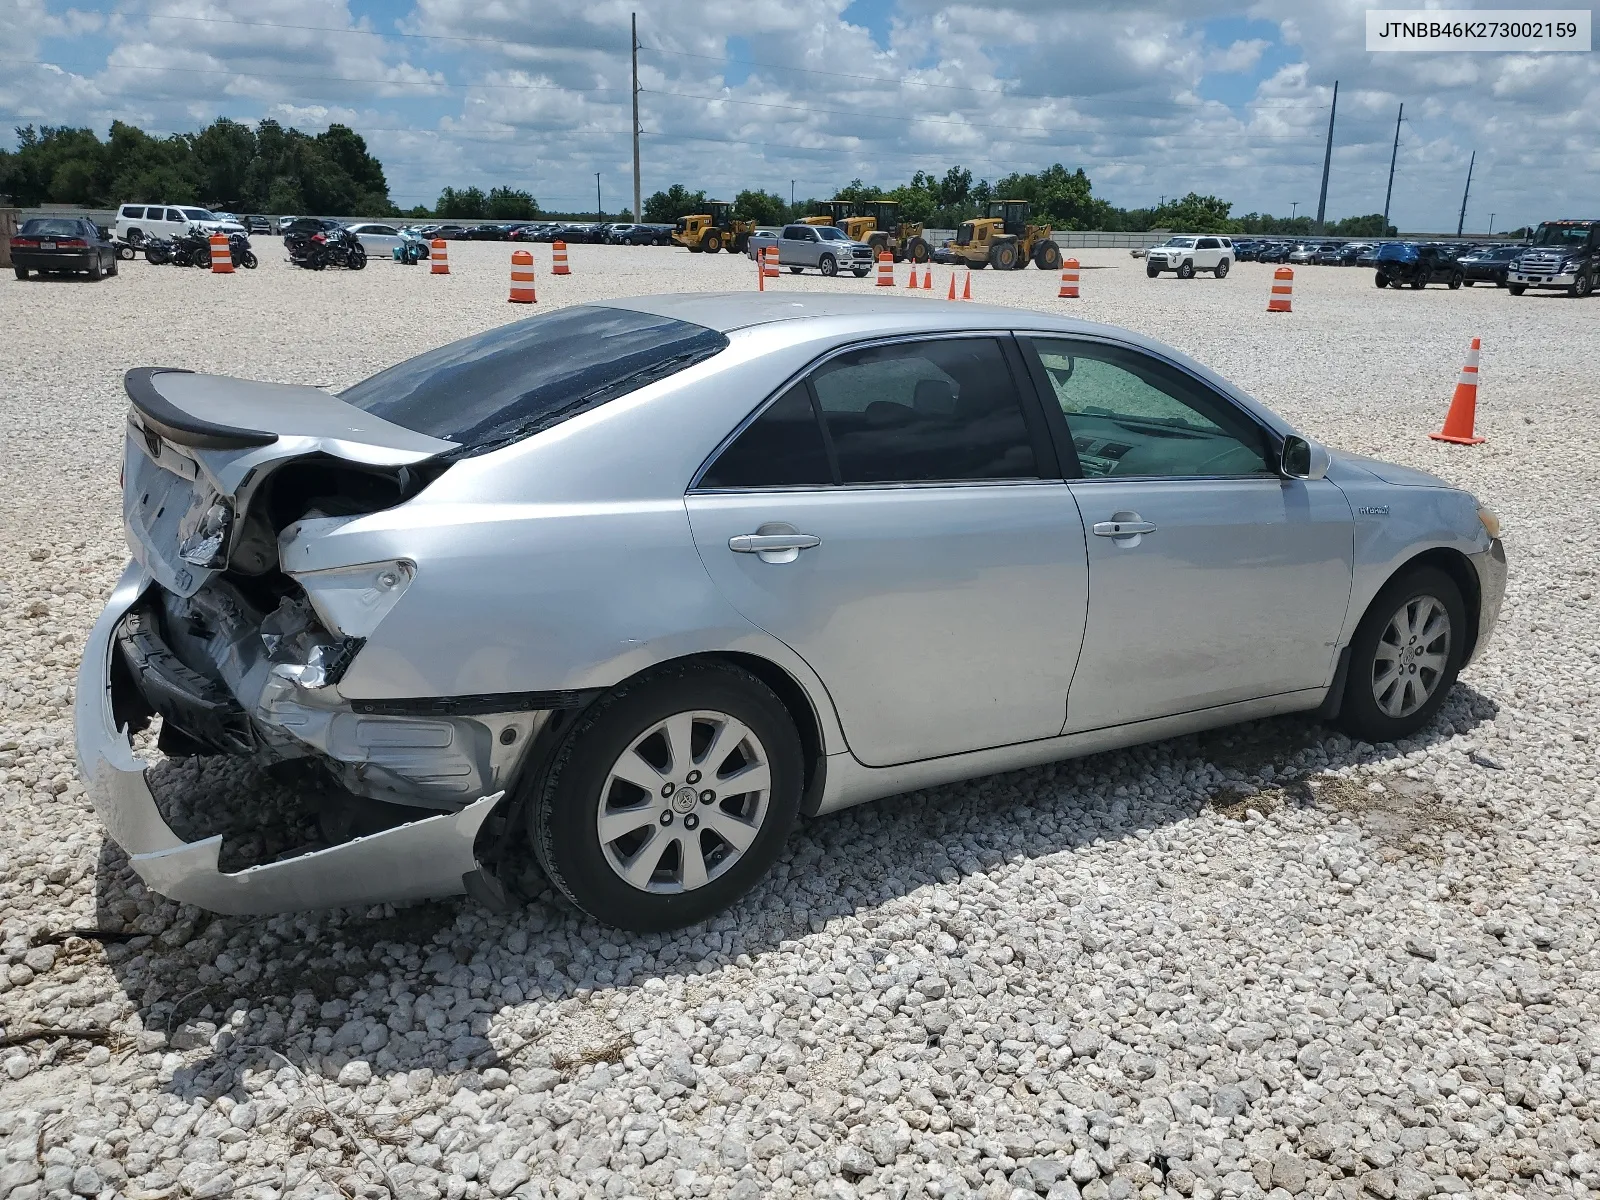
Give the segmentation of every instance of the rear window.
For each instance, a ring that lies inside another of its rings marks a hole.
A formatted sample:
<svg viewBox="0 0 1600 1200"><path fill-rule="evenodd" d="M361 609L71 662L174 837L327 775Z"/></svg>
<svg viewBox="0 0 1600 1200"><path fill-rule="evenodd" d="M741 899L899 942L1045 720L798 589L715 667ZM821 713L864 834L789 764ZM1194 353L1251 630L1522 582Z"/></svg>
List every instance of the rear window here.
<svg viewBox="0 0 1600 1200"><path fill-rule="evenodd" d="M144 213L144 206L124 206L121 210L121 214L124 218L131 219L143 219Z"/></svg>
<svg viewBox="0 0 1600 1200"><path fill-rule="evenodd" d="M25 222L18 233L22 236L39 237L59 237L63 238L88 236L88 232L80 222L74 219L33 218Z"/></svg>
<svg viewBox="0 0 1600 1200"><path fill-rule="evenodd" d="M462 445L458 457L483 453L508 445L713 356L728 345L727 337L711 329L666 317L616 308L577 306L493 329L433 350L364 380L340 394L343 400L395 424Z"/></svg>

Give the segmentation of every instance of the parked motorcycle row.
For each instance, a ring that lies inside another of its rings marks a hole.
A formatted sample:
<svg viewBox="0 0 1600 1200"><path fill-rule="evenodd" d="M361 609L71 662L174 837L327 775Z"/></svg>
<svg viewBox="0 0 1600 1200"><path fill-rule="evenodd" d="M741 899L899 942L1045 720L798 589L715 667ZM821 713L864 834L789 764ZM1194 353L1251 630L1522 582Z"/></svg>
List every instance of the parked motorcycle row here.
<svg viewBox="0 0 1600 1200"><path fill-rule="evenodd" d="M212 261L210 235L198 228L193 229L169 239L151 236L142 240L136 249L142 250L148 262L155 265L195 266L208 269ZM259 263L245 234L234 233L229 236L230 257L235 268L254 269ZM119 256L131 258L132 254L122 254L119 247Z"/></svg>
<svg viewBox="0 0 1600 1200"><path fill-rule="evenodd" d="M367 251L356 234L338 222L303 218L294 222L283 239L291 263L302 268L319 271L331 266L352 270L363 270L367 264Z"/></svg>

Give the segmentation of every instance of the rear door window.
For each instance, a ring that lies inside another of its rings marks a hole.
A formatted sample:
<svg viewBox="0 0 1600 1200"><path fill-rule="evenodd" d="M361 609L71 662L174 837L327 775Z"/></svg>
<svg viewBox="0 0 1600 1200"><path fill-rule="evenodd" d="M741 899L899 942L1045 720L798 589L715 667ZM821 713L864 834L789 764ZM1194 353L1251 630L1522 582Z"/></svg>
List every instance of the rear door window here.
<svg viewBox="0 0 1600 1200"><path fill-rule="evenodd" d="M806 486L832 486L834 479L820 424L817 419L809 388L802 383L793 386L760 414L729 444L702 476L697 486L704 489L743 489Z"/></svg>
<svg viewBox="0 0 1600 1200"><path fill-rule="evenodd" d="M186 219L181 211L177 209L166 209L166 219L169 222L182 223L187 223Z"/></svg>
<svg viewBox="0 0 1600 1200"><path fill-rule="evenodd" d="M1022 398L999 343L992 338L949 338L877 346L845 353L820 366L809 379L842 484L862 484L1024 479L1040 477L1039 459L1024 413Z"/></svg>
<svg viewBox="0 0 1600 1200"><path fill-rule="evenodd" d="M126 206L121 211L122 218L131 219L143 219L145 208L141 206Z"/></svg>

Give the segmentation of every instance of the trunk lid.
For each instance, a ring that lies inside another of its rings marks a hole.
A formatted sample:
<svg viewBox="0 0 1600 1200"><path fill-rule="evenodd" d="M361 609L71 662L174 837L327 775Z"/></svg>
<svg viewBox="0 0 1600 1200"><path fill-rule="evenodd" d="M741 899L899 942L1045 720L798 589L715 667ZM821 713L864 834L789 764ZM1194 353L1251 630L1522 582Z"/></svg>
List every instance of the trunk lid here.
<svg viewBox="0 0 1600 1200"><path fill-rule="evenodd" d="M226 565L243 540L256 548L246 573L256 574L275 566L275 528L261 529L259 515L251 513L251 501L265 494L274 475L290 463L315 463L394 483L395 503L413 493L421 476L416 470L459 445L393 424L315 387L269 383L162 368L135 368L124 377L131 405L124 461L124 523L132 555L165 589L187 597Z"/></svg>

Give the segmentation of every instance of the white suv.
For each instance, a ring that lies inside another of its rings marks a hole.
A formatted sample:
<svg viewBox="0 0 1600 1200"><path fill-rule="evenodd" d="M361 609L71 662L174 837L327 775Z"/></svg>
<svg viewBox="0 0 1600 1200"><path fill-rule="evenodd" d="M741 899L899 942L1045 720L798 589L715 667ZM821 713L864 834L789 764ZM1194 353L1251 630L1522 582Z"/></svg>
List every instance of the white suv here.
<svg viewBox="0 0 1600 1200"><path fill-rule="evenodd" d="M193 206L125 204L118 209L115 227L116 237L135 246L149 237L170 238L185 232L192 225L197 224L207 232L246 233L243 225L236 221L225 220L209 210Z"/></svg>
<svg viewBox="0 0 1600 1200"><path fill-rule="evenodd" d="M1235 257L1235 252L1230 238L1222 236L1179 235L1171 237L1163 244L1149 249L1147 257L1147 275L1153 279L1164 270L1172 270L1181 278L1191 278L1199 270L1210 270L1218 279L1226 276Z"/></svg>

